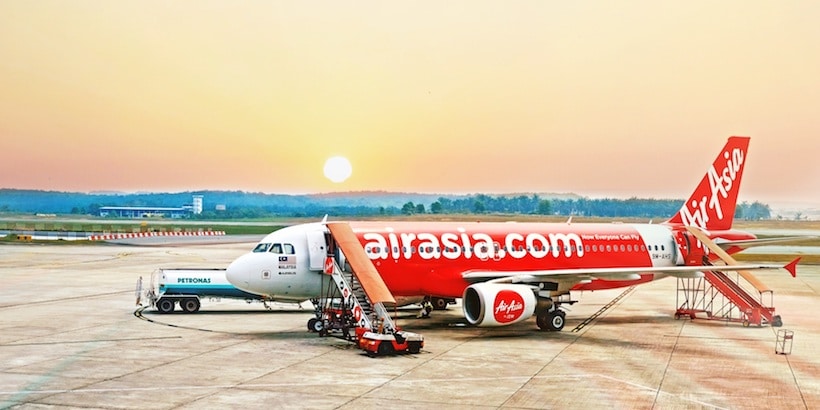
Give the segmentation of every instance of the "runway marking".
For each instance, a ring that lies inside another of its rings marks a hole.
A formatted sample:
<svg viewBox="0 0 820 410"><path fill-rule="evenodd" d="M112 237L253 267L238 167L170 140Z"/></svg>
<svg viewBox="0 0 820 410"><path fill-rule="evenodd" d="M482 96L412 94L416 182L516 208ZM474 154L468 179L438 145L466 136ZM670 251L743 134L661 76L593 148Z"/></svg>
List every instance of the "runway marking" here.
<svg viewBox="0 0 820 410"><path fill-rule="evenodd" d="M200 331L214 333L232 334L241 335L247 335L247 333L221 331L209 329L198 328L186 326L167 323L145 317L142 312L150 306L142 306L133 312L134 316L142 320L152 323L166 326L175 328Z"/></svg>
<svg viewBox="0 0 820 410"><path fill-rule="evenodd" d="M168 336L164 337L154 337L132 338L106 339L81 340L69 341L41 342L0 344L3 347L24 346L47 345L73 344L80 343L112 342L131 341L159 340L166 339L178 339L182 336Z"/></svg>
<svg viewBox="0 0 820 410"><path fill-rule="evenodd" d="M218 334L222 334L240 336L249 336L254 337L259 335L259 332L252 332L230 331L208 329L174 324L164 322L146 317L141 313L151 306L142 306L133 312L134 316L140 319L153 324L171 327L171 328L191 330ZM273 333L280 333L280 334L297 332L305 327L299 326L298 327L290 328L272 332ZM253 312L266 314L277 311L260 311L262 312ZM305 313L298 311L294 311L294 313ZM278 311L279 312L286 312L284 311Z"/></svg>
<svg viewBox="0 0 820 410"><path fill-rule="evenodd" d="M556 374L548 376L517 376L495 377L447 378L431 378L407 380L392 378L386 382L382 380L365 381L345 380L336 380L333 384L352 385L371 385L375 387L381 386L391 383L416 384L475 382L488 382L501 380L520 381L525 382L533 380L570 379L575 379L579 380L597 378L608 380L651 392L655 392L680 399L698 405L721 409L725 408L709 403L670 393L665 393L654 388L600 374ZM94 393L147 392L190 390L235 389L263 388L296 387L314 386L318 387L327 386L327 383L249 383L247 384L227 384L204 386L170 386L119 388L96 388L8 391L0 391L0 395L28 394L60 394L75 393L82 394Z"/></svg>
<svg viewBox="0 0 820 410"><path fill-rule="evenodd" d="M791 362L788 356L790 355L785 355L786 361L787 363L797 389L801 399L806 409L810 408L809 407L802 389L798 379Z"/></svg>
<svg viewBox="0 0 820 410"><path fill-rule="evenodd" d="M123 291L111 292L88 295L84 295L71 297L67 297L59 299L46 300L40 301L33 301L21 303L5 305L0 305L0 309L11 308L25 306L44 304L57 303L63 303L67 301L74 300L80 300L85 299L102 297L114 295L125 294L133 293L133 289L128 291Z"/></svg>
<svg viewBox="0 0 820 410"><path fill-rule="evenodd" d="M586 319L574 328L571 332L577 333L581 330L587 325L592 322L608 310L614 306L622 299L634 290L637 287L633 285L625 290L615 298L607 304L601 308L595 313Z"/></svg>
<svg viewBox="0 0 820 410"><path fill-rule="evenodd" d="M767 338L726 338L722 337L700 336L682 336L666 334L662 337L668 337L680 339L690 339L709 340L732 341L756 341L754 342L768 341L771 339Z"/></svg>
<svg viewBox="0 0 820 410"><path fill-rule="evenodd" d="M658 399L662 391L662 387L669 371L672 361L674 357L680 341L680 337L683 333L684 326L686 325L686 321L681 321L677 336L667 359L657 390L653 404L653 408L658 405Z"/></svg>

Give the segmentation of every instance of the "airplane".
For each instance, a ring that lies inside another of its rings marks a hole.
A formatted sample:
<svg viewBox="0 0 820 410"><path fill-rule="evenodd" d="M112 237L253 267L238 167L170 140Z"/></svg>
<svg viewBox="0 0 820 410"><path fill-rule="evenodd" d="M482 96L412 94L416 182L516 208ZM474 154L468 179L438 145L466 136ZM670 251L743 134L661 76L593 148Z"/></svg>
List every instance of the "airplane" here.
<svg viewBox="0 0 820 410"><path fill-rule="evenodd" d="M497 222L411 222L377 221L321 222L295 225L283 228L264 237L252 251L237 258L227 267L227 279L239 289L278 300L317 300L323 296L323 266L338 225L351 232L391 294L396 297L431 297L440 302L461 298L464 316L469 324L477 326L506 326L535 316L537 327L543 330L560 331L564 326L566 314L560 305L577 302L569 299L571 291L588 291L628 287L668 277L703 278L703 271L743 271L786 268L794 276L798 259L786 265L739 264L729 256L746 248L795 238L758 239L751 233L731 229L750 137L730 137L694 191L674 216L660 224L600 223L537 223ZM336 251L338 266L345 266L344 254ZM712 265L722 259L726 264Z"/></svg>

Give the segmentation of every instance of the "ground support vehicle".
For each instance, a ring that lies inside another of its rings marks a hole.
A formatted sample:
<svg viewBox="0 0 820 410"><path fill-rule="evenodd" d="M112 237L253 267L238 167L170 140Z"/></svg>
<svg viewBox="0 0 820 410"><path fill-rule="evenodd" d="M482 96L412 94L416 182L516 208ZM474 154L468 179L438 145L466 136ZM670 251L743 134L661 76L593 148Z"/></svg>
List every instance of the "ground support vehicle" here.
<svg viewBox="0 0 820 410"><path fill-rule="evenodd" d="M224 268L185 268L167 269L161 268L153 272L150 286L146 291L146 296L151 305L160 313L170 313L174 311L177 304L184 313L194 313L200 310L202 298L225 298L242 299L250 302L256 300L260 301L268 307L265 299L261 296L239 290L227 281Z"/></svg>

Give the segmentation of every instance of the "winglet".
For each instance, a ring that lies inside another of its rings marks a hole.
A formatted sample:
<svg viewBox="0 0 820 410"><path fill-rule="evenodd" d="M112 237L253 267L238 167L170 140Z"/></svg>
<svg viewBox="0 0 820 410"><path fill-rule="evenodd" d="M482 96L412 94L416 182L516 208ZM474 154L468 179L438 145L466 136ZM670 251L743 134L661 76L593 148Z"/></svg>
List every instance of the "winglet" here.
<svg viewBox="0 0 820 410"><path fill-rule="evenodd" d="M785 269L793 276L791 277L796 277L796 269L797 265L801 258L802 257L798 257L788 264L784 266L784 270Z"/></svg>
<svg viewBox="0 0 820 410"><path fill-rule="evenodd" d="M328 214L325 214L321 222L321 224L325 225L327 224Z"/></svg>

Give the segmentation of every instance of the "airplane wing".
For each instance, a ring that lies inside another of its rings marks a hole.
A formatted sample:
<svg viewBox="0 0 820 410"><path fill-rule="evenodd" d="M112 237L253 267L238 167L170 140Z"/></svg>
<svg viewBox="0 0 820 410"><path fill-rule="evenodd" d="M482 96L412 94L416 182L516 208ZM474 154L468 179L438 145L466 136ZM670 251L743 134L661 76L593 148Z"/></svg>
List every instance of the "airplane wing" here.
<svg viewBox="0 0 820 410"><path fill-rule="evenodd" d="M725 250L732 248L739 248L741 251L752 247L778 244L815 239L818 237L816 236L789 236L787 237L778 237L757 239L745 240L737 240L733 241L729 240L725 240L715 241L718 246Z"/></svg>
<svg viewBox="0 0 820 410"><path fill-rule="evenodd" d="M703 271L730 271L768 269L787 269L794 277L798 258L786 265L772 264L716 265L704 266L641 267L605 268L591 268L569 269L524 271L472 271L462 274L463 278L471 282L519 283L546 282L595 279L612 280L631 280L638 279L640 274L661 274L678 277L701 277Z"/></svg>

